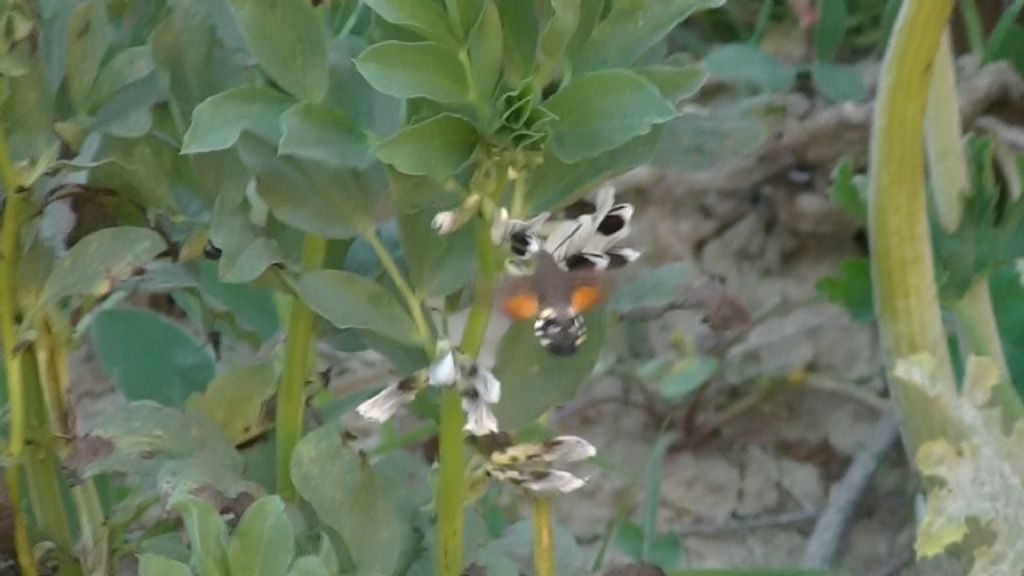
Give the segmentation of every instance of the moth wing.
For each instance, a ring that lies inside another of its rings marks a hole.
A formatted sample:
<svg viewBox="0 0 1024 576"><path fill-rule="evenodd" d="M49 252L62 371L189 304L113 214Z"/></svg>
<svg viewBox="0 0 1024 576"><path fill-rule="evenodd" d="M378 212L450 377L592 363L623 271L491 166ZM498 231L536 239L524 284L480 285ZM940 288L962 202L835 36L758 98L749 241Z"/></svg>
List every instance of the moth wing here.
<svg viewBox="0 0 1024 576"><path fill-rule="evenodd" d="M526 277L522 277L505 281L499 288L498 294L504 314L515 320L525 320L535 317L539 308L539 297L530 278Z"/></svg>
<svg viewBox="0 0 1024 576"><path fill-rule="evenodd" d="M575 313L581 314L587 312L603 302L609 295L609 284L607 278L600 274L588 272L572 272L570 276L570 304Z"/></svg>

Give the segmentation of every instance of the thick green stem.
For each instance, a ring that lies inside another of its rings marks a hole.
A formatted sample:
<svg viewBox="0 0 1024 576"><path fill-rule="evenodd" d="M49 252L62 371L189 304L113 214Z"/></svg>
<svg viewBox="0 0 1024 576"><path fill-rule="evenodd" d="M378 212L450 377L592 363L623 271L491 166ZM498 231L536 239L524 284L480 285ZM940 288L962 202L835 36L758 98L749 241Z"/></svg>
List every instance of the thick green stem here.
<svg viewBox="0 0 1024 576"><path fill-rule="evenodd" d="M872 133L869 206L869 230L872 252L872 272L877 313L887 364L890 369L898 359L926 352L935 360L935 384L940 393L955 394L953 373L940 313L925 201L923 138L925 109L930 83L932 62L953 7L952 0L906 0L903 4L888 47L881 76ZM908 453L915 454L923 440L944 436L946 423L934 417L930 398L921 391L890 377L892 393Z"/></svg>
<svg viewBox="0 0 1024 576"><path fill-rule="evenodd" d="M64 402L69 380L66 351L58 342L47 316L42 314L38 326L35 348L41 388L50 432L57 440L56 456L63 458L70 446L67 440L72 433L67 428ZM79 552L86 574L108 574L109 541L104 515L93 479L89 478L80 485L71 488L72 501L77 512L79 533L79 541L83 544Z"/></svg>
<svg viewBox="0 0 1024 576"><path fill-rule="evenodd" d="M550 500L541 497L533 498L533 546L534 576L554 576L554 560L551 515L551 505Z"/></svg>
<svg viewBox="0 0 1024 576"><path fill-rule="evenodd" d="M464 490L463 417L460 398L457 389L447 388L442 393L440 412L439 446L440 476L437 499L438 519L437 567L439 576L458 576L461 571L463 494ZM489 225L485 219L478 217L474 219L474 234L478 268L472 304L459 348L463 353L475 358L480 353L489 320L497 271L496 258L490 237ZM492 199L500 196L505 184L507 172L502 166L495 174L496 178L490 193Z"/></svg>
<svg viewBox="0 0 1024 576"><path fill-rule="evenodd" d="M437 571L440 576L460 576L462 568L461 552L462 548L462 522L464 490L463 419L460 395L455 387L449 386L442 391L440 405L439 458L440 468L437 501Z"/></svg>
<svg viewBox="0 0 1024 576"><path fill-rule="evenodd" d="M8 463L5 474L8 486L8 495L14 512L15 548L19 568L23 575L35 576L37 572L27 533L27 524L20 500L21 488L20 478L21 458L24 446L26 417L22 362L23 352L16 347L17 311L16 283L22 205L25 196L18 189L17 181L8 151L6 133L0 128L0 178L4 191L3 219L0 234L0 336L7 387L10 437L8 448Z"/></svg>
<svg viewBox="0 0 1024 576"><path fill-rule="evenodd" d="M285 349L285 362L277 399L276 428L277 448L276 452L277 480L278 491L285 500L293 501L298 497L290 476L290 464L293 451L302 434L305 385L309 371L313 330L313 314L301 300L295 299L292 304ZM305 271L321 267L326 254L327 242L324 238L310 234L305 234L300 263Z"/></svg>
<svg viewBox="0 0 1024 576"><path fill-rule="evenodd" d="M49 420L44 401L39 371L34 355L27 355L23 364L23 383L26 392L27 432L23 460L35 518L44 533L64 551L70 551L72 546L70 523L61 485L62 476L57 466L55 442L58 438L48 426Z"/></svg>

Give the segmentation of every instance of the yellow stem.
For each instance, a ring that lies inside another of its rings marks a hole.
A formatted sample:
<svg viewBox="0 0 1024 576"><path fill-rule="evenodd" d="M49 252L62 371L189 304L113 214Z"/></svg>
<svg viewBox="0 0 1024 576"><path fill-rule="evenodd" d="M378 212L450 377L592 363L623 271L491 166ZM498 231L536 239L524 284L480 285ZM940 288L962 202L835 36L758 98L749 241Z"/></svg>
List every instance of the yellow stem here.
<svg viewBox="0 0 1024 576"><path fill-rule="evenodd" d="M541 497L537 497L532 500L533 508L533 544L534 576L554 576L553 544L550 500Z"/></svg>
<svg viewBox="0 0 1024 576"><path fill-rule="evenodd" d="M935 361L935 383L941 393L955 394L952 367L940 314L925 202L923 137L925 108L929 90L933 58L953 7L953 0L906 0L901 7L883 65L872 132L869 207L869 232L872 249L872 271L877 314L887 362L890 369L897 360L918 353L928 353ZM904 441L910 454L915 454L922 441L944 435L946 423L934 418L930 400L924 393L891 378L892 396L900 418Z"/></svg>
<svg viewBox="0 0 1024 576"><path fill-rule="evenodd" d="M277 399L276 430L277 436L276 457L278 491L284 499L291 502L296 500L297 493L290 477L290 463L293 451L301 437L305 399L305 385L309 371L313 333L313 314L303 301L295 299L292 304L285 349L285 362ZM321 267L326 254L327 240L321 237L307 233L304 238L301 259L302 269L307 270Z"/></svg>
<svg viewBox="0 0 1024 576"><path fill-rule="evenodd" d="M27 532L27 523L21 504L20 470L22 466L21 458L25 439L25 393L22 378L22 362L23 352L17 350L16 336L17 330L17 297L15 283L20 245L19 241L23 195L18 189L18 185L8 150L6 133L0 128L0 178L4 191L4 201L2 228L0 232L0 336L8 394L10 439L8 449L8 463L5 474L8 486L8 494L14 512L15 550L20 571L26 576L35 576L37 572Z"/></svg>

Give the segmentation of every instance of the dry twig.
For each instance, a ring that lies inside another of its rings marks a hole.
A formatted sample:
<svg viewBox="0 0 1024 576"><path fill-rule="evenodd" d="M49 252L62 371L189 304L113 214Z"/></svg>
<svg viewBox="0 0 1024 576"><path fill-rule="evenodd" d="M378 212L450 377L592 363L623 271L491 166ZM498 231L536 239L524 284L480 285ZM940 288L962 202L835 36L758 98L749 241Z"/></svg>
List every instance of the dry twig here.
<svg viewBox="0 0 1024 576"><path fill-rule="evenodd" d="M806 546L801 565L807 568L823 569L832 567L840 540L856 507L881 459L894 444L899 434L898 418L891 413L882 418L869 435L863 447L857 454L843 478L831 488L828 501L817 521Z"/></svg>

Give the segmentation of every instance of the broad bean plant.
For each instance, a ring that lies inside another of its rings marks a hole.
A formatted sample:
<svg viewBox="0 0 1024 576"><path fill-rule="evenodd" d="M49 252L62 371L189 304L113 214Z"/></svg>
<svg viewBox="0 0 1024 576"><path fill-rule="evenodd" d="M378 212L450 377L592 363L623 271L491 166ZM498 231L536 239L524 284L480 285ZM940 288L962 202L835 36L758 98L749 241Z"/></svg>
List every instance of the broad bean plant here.
<svg viewBox="0 0 1024 576"><path fill-rule="evenodd" d="M612 313L602 279L641 256L629 239L634 208L600 182L650 160L680 117L680 101L696 93L706 75L681 54L667 54L664 39L684 18L724 0L5 0L0 3L0 174L4 199L0 251L0 318L4 379L3 462L20 573L186 575L456 575L475 568L490 574L568 575L583 569L570 536L552 517L550 499L585 485L575 466L601 449L577 435L556 435L543 424L547 411L572 399L597 361ZM390 376L342 398L325 389L315 352L325 347L350 352L372 350L387 360ZM493 309L513 318L486 364L480 357ZM339 416L380 425L371 439L353 436ZM115 388L104 394L87 371L93 360ZM437 436L437 455L428 462L410 448ZM523 518L501 502L529 503Z"/></svg>

